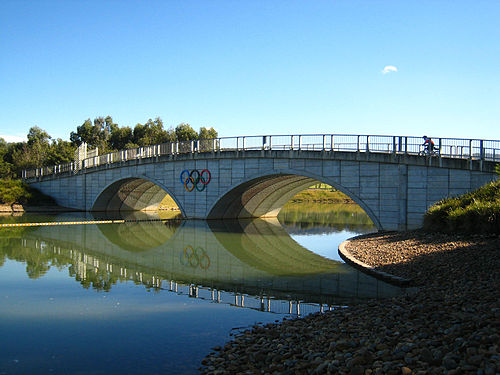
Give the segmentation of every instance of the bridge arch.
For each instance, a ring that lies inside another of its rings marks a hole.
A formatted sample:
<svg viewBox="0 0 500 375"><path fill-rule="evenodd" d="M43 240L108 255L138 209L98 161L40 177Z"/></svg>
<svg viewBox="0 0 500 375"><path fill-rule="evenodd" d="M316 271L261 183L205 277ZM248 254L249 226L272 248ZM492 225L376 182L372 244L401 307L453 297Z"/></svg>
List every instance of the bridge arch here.
<svg viewBox="0 0 500 375"><path fill-rule="evenodd" d="M377 227L382 228L379 219L368 205L354 193L342 185L332 177L327 177L313 174L303 170L281 169L279 171L273 170L264 173L249 176L236 185L232 186L222 193L219 199L212 204L208 211L207 219L249 218L262 217L276 217L281 209L294 195L318 182L325 183L340 191L348 196L363 209Z"/></svg>
<svg viewBox="0 0 500 375"><path fill-rule="evenodd" d="M129 175L121 178L107 185L98 193L91 206L91 211L96 212L136 211L141 211L156 210L163 199L167 194L170 195L180 209L182 215L186 216L182 206L176 197L171 193L169 188L160 182L143 175Z"/></svg>

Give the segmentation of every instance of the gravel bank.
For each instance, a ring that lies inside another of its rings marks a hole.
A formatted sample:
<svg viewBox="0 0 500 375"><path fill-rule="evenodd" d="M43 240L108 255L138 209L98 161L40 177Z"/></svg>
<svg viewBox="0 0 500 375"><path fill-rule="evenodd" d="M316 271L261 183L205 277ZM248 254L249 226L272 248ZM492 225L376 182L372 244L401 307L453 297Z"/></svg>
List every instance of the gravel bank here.
<svg viewBox="0 0 500 375"><path fill-rule="evenodd" d="M408 279L419 288L418 292L386 300L370 301L322 314L311 315L300 319L286 320L282 323L254 327L207 356L202 362L201 373L210 374L429 374L463 374L494 375L500 373L500 237L454 236L413 231L411 232L381 233L352 240L344 246L355 258L379 270Z"/></svg>

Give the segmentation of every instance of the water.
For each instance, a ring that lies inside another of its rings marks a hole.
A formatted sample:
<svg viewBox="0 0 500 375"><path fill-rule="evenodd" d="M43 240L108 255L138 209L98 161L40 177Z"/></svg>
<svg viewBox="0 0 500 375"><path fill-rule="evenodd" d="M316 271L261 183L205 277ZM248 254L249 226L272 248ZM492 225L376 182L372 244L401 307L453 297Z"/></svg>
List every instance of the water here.
<svg viewBox="0 0 500 375"><path fill-rule="evenodd" d="M353 299L396 295L400 290L358 272L339 261L337 250L340 241L357 234L375 229L350 215L352 223L317 223L312 219L291 220L290 211L284 210L279 220L218 221L146 221L144 214L125 218L136 221L119 224L100 224L10 228L0 228L0 374L166 374L195 374L202 359L215 346L224 344L235 333L256 323L266 323L346 305ZM88 215L67 214L55 216L31 215L2 217L0 222L31 222L94 219Z"/></svg>

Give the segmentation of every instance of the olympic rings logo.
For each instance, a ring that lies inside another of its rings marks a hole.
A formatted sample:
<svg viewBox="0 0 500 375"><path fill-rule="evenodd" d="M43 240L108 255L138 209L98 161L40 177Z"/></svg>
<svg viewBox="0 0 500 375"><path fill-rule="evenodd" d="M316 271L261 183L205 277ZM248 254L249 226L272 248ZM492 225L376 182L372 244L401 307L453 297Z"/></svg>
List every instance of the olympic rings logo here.
<svg viewBox="0 0 500 375"><path fill-rule="evenodd" d="M199 170L195 169L190 172L190 171L186 169L181 172L180 176L180 180L183 185L187 191L193 191L196 187L196 190L200 192L204 191L206 187L211 180L211 174L208 169L204 169L200 172Z"/></svg>
<svg viewBox="0 0 500 375"><path fill-rule="evenodd" d="M184 249L180 254L180 263L185 266L189 266L193 268L199 267L202 269L208 269L210 265L210 259L203 248L199 247L194 248L188 245Z"/></svg>

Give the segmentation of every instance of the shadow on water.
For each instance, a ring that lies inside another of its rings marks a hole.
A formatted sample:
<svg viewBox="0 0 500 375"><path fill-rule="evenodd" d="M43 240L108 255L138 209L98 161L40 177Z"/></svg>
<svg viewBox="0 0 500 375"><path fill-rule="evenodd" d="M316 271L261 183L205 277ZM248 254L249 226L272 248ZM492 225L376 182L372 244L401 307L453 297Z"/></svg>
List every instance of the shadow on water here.
<svg viewBox="0 0 500 375"><path fill-rule="evenodd" d="M400 293L401 289L374 279L342 263L318 255L293 240L278 220L205 221L201 220L181 221L161 221L159 216L139 214L125 216L126 223L120 224L75 225L29 228L15 232L10 236L3 236L0 242L0 265L7 259L25 262L27 272L31 278L41 277L53 266L61 267L68 266L70 274L86 288L109 290L118 282L132 281L157 291L168 290L216 302L225 302L244 307L289 313L283 303L294 301L313 304L340 305L356 299L389 297ZM58 216L55 221L64 221ZM105 219L101 214L97 219Z"/></svg>

